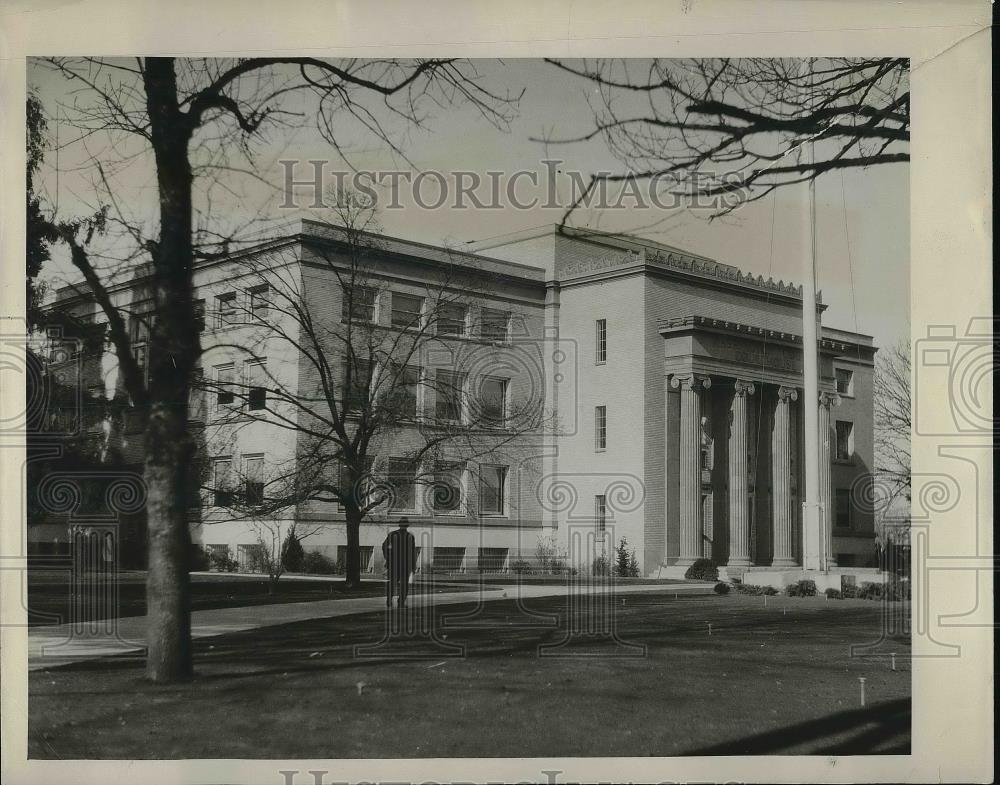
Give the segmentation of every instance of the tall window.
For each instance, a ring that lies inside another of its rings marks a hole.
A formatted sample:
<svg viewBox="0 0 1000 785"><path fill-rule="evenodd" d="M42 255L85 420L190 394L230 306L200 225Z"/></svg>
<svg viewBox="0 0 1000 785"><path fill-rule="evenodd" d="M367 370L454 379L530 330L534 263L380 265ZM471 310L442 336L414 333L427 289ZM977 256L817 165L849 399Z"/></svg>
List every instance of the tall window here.
<svg viewBox="0 0 1000 785"><path fill-rule="evenodd" d="M203 332L206 328L206 304L204 299L196 299L193 305L193 315L196 326L199 332Z"/></svg>
<svg viewBox="0 0 1000 785"><path fill-rule="evenodd" d="M836 459L846 461L851 460L853 454L853 423L848 421L838 421L836 423Z"/></svg>
<svg viewBox="0 0 1000 785"><path fill-rule="evenodd" d="M607 406L597 406L595 409L595 449L600 450L606 449L607 443Z"/></svg>
<svg viewBox="0 0 1000 785"><path fill-rule="evenodd" d="M231 459L227 457L215 459L213 465L213 505L219 507L227 507L232 506L233 498L231 486Z"/></svg>
<svg viewBox="0 0 1000 785"><path fill-rule="evenodd" d="M435 512L452 512L460 510L462 502L462 480L463 468L461 464L455 463L438 463L435 468L432 505Z"/></svg>
<svg viewBox="0 0 1000 785"><path fill-rule="evenodd" d="M601 364L605 363L607 359L607 323L606 319L600 319L596 321L596 348L595 359L596 363Z"/></svg>
<svg viewBox="0 0 1000 785"><path fill-rule="evenodd" d="M853 371L847 369L835 368L836 387L837 393L848 397L853 396Z"/></svg>
<svg viewBox="0 0 1000 785"><path fill-rule="evenodd" d="M836 489L835 494L835 524L837 528L851 528L851 491L848 489Z"/></svg>
<svg viewBox="0 0 1000 785"><path fill-rule="evenodd" d="M403 294L393 292L392 297L392 305L391 322L393 327L404 329L406 328L419 329L420 321L423 303L423 298L415 295Z"/></svg>
<svg viewBox="0 0 1000 785"><path fill-rule="evenodd" d="M467 310L465 306L457 303L450 303L439 306L436 327L436 334L444 336L460 336L465 335L466 329Z"/></svg>
<svg viewBox="0 0 1000 785"><path fill-rule="evenodd" d="M262 455L245 456L244 461L245 491L245 501L247 506L253 507L262 505L264 501L264 459Z"/></svg>
<svg viewBox="0 0 1000 785"><path fill-rule="evenodd" d="M263 321L267 319L269 315L269 287L266 285L260 285L249 290L250 306L250 315L252 320L259 321Z"/></svg>
<svg viewBox="0 0 1000 785"><path fill-rule="evenodd" d="M416 464L411 458L388 458L388 480L395 490L394 509L401 510L415 510L416 502L415 486L416 480Z"/></svg>
<svg viewBox="0 0 1000 785"><path fill-rule="evenodd" d="M234 367L231 363L215 367L216 404L218 409L233 405L234 399Z"/></svg>
<svg viewBox="0 0 1000 785"><path fill-rule="evenodd" d="M416 417L417 411L418 392L420 380L420 368L413 366L407 366L397 370L392 393L392 409L397 417L411 419Z"/></svg>
<svg viewBox="0 0 1000 785"><path fill-rule="evenodd" d="M504 466L481 466L480 490L479 497L481 514L488 515L503 515L506 511L505 497L508 468Z"/></svg>
<svg viewBox="0 0 1000 785"><path fill-rule="evenodd" d="M346 360L343 366L343 373L344 385L343 394L346 402L351 410L361 409L367 405L369 401L371 366L367 360L358 360L353 364ZM350 386L347 385L348 374L350 377Z"/></svg>
<svg viewBox="0 0 1000 785"><path fill-rule="evenodd" d="M374 323L376 314L376 289L368 287L357 286L353 287L345 287L343 292L342 311L342 321L354 321L366 323Z"/></svg>
<svg viewBox="0 0 1000 785"><path fill-rule="evenodd" d="M602 534L606 531L607 513L606 495L595 495L595 520L597 533Z"/></svg>
<svg viewBox="0 0 1000 785"><path fill-rule="evenodd" d="M436 395L435 412L437 419L456 422L461 422L463 415L463 392L465 380L465 375L440 369L436 371L435 384Z"/></svg>
<svg viewBox="0 0 1000 785"><path fill-rule="evenodd" d="M246 381L248 392L247 399L248 409L252 411L257 410L262 410L266 408L266 366L264 361L255 361L246 364Z"/></svg>
<svg viewBox="0 0 1000 785"><path fill-rule="evenodd" d="M503 428L506 418L506 404L508 385L508 380L496 377L483 377L480 386L480 399L479 403L482 422L483 426L488 427Z"/></svg>
<svg viewBox="0 0 1000 785"><path fill-rule="evenodd" d="M221 328L238 323L236 292L228 292L216 296L216 327Z"/></svg>
<svg viewBox="0 0 1000 785"><path fill-rule="evenodd" d="M499 342L504 342L508 341L509 331L510 313L507 311L489 308L483 308L481 319L481 337L487 340Z"/></svg>

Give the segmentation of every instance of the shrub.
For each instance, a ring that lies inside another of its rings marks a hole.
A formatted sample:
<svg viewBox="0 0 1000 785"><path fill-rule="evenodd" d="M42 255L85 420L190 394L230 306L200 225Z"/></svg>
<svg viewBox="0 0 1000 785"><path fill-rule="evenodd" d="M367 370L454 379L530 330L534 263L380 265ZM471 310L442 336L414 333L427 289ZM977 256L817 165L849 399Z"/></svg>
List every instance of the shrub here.
<svg viewBox="0 0 1000 785"><path fill-rule="evenodd" d="M803 579L796 583L790 584L785 587L786 594L791 597L809 597L817 595L817 588L814 581L807 579Z"/></svg>
<svg viewBox="0 0 1000 785"><path fill-rule="evenodd" d="M302 562L302 572L310 574L330 575L337 573L337 564L331 559L320 551L314 550L304 554Z"/></svg>
<svg viewBox="0 0 1000 785"><path fill-rule="evenodd" d="M858 590L857 595L859 599L882 599L884 592L883 584L874 582L863 582Z"/></svg>
<svg viewBox="0 0 1000 785"><path fill-rule="evenodd" d="M281 549L281 563L284 569L289 572L298 572L302 571L305 554L304 550L293 526L288 532Z"/></svg>
<svg viewBox="0 0 1000 785"><path fill-rule="evenodd" d="M518 559L510 564L510 571L515 574L522 575L531 573L532 571L530 563L522 559Z"/></svg>
<svg viewBox="0 0 1000 785"><path fill-rule="evenodd" d="M606 556L602 554L593 560L591 568L591 573L593 576L604 577L609 577L611 572L611 567L609 561Z"/></svg>
<svg viewBox="0 0 1000 785"><path fill-rule="evenodd" d="M710 559L698 559L685 571L685 578L695 580L714 581L718 579L718 569L715 563Z"/></svg>
<svg viewBox="0 0 1000 785"><path fill-rule="evenodd" d="M825 596L829 599L842 599L842 592L834 588L827 588L825 591Z"/></svg>
<svg viewBox="0 0 1000 785"><path fill-rule="evenodd" d="M856 585L852 584L844 584L842 587L842 597L846 599L851 598L856 598L858 595L858 590Z"/></svg>
<svg viewBox="0 0 1000 785"><path fill-rule="evenodd" d="M553 575L559 575L566 571L566 562L560 558L553 558L549 560L548 568L548 572Z"/></svg>
<svg viewBox="0 0 1000 785"><path fill-rule="evenodd" d="M724 595L729 593L730 587L727 583L719 582L714 587L714 592L717 594Z"/></svg>
<svg viewBox="0 0 1000 785"><path fill-rule="evenodd" d="M768 585L760 585L744 584L740 582L734 582L734 590L738 593L756 596L766 595L771 596L778 594L778 590L772 586Z"/></svg>
<svg viewBox="0 0 1000 785"><path fill-rule="evenodd" d="M237 560L230 556L228 551L220 552L213 551L209 554L210 564L212 569L218 572L227 572L232 573L237 572L239 566Z"/></svg>
<svg viewBox="0 0 1000 785"><path fill-rule="evenodd" d="M189 571L208 571L211 566L211 560L208 554L203 547L197 544L192 544L189 559L188 567Z"/></svg>
<svg viewBox="0 0 1000 785"><path fill-rule="evenodd" d="M639 572L636 555L634 549L629 550L626 538L622 537L615 551L615 575L619 577L638 577Z"/></svg>

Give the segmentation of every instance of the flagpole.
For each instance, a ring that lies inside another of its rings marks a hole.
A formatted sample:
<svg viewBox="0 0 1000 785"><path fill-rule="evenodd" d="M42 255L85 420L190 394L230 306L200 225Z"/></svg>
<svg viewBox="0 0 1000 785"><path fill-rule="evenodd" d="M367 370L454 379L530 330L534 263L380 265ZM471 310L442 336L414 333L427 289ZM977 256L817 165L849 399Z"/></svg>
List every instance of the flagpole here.
<svg viewBox="0 0 1000 785"><path fill-rule="evenodd" d="M823 525L823 512L820 507L819 482L819 423L818 344L816 310L816 260L817 254L815 177L810 177L807 182L807 195L806 228L808 241L803 258L802 283L803 355L804 394L805 497L803 508L803 569L818 570L825 568ZM810 140L807 145L808 162L812 164L815 160L814 142Z"/></svg>

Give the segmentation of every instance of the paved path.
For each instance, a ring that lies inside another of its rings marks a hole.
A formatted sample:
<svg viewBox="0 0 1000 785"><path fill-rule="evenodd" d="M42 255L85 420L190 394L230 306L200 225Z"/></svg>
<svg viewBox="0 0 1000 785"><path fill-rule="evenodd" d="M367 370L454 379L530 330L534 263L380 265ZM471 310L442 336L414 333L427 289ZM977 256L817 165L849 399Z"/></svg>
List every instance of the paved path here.
<svg viewBox="0 0 1000 785"><path fill-rule="evenodd" d="M145 638L146 616L121 618L82 626L101 628L83 634L75 633L71 624L32 627L29 631L28 655L30 671L117 654L143 651ZM192 612L192 638L201 638L313 619L329 618L385 610L385 597L370 597L314 601L204 610ZM480 593L474 590L419 594L410 594L411 606L440 605L521 598L525 599L566 595L569 588L566 584L542 585L489 586ZM686 594L712 594L713 583L664 583L660 584L623 584L614 586L615 595L651 592ZM582 586L578 589L593 594L600 587Z"/></svg>

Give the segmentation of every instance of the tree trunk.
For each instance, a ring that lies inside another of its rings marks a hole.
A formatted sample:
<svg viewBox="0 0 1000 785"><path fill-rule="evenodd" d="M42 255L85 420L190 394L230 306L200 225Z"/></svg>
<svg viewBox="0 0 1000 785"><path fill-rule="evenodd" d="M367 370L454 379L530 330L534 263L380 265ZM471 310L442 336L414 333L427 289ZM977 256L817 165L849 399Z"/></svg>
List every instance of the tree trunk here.
<svg viewBox="0 0 1000 785"><path fill-rule="evenodd" d="M346 570L346 585L353 588L359 586L361 581L360 574L361 563L360 552L360 533L361 515L359 511L348 508L346 512L346 525L347 543L345 572Z"/></svg>
<svg viewBox="0 0 1000 785"><path fill-rule="evenodd" d="M144 76L151 140L156 162L160 215L159 241L151 248L155 313L150 335L148 395L149 408L145 448L145 472L148 496L149 564L147 582L148 632L147 677L156 682L168 682L186 678L192 674L190 622L189 551L187 472L194 454L193 441L187 429L190 376L201 345L193 312L192 173L187 150L191 132L187 117L179 109L173 58L146 58Z"/></svg>

